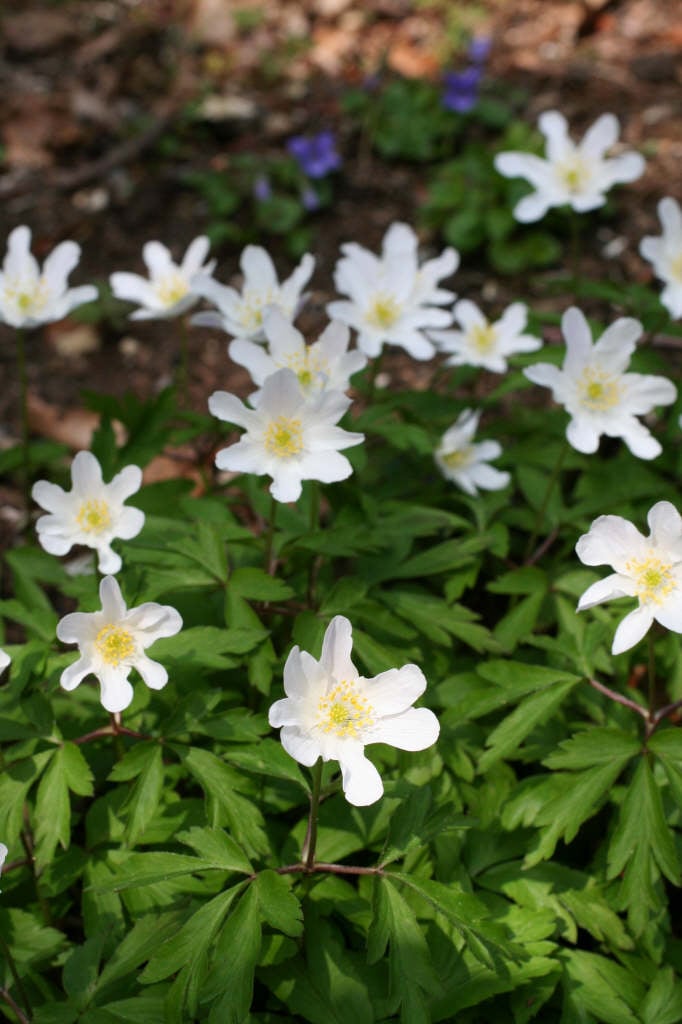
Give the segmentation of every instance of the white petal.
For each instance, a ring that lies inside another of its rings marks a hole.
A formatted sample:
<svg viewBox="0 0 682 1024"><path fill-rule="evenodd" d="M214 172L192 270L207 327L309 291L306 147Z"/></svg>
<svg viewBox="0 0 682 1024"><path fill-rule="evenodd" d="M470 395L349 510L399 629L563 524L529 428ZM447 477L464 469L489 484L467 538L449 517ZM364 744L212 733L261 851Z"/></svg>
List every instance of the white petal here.
<svg viewBox="0 0 682 1024"><path fill-rule="evenodd" d="M615 436L621 436L630 450L636 457L648 460L654 459L661 454L662 448L660 444L640 422L633 417L627 417L619 426L618 430L614 432Z"/></svg>
<svg viewBox="0 0 682 1024"><path fill-rule="evenodd" d="M302 489L302 478L296 466L287 466L285 465L271 472L272 478L272 482L269 489L271 495L278 501L284 503L292 503L297 501L300 497Z"/></svg>
<svg viewBox="0 0 682 1024"><path fill-rule="evenodd" d="M590 160L598 159L618 141L620 128L618 120L613 114L605 113L599 117L595 123L588 129L579 147L581 154Z"/></svg>
<svg viewBox="0 0 682 1024"><path fill-rule="evenodd" d="M139 509L132 507L126 507L121 512L116 523L116 537L123 539L130 539L138 535L143 528L145 523L145 514Z"/></svg>
<svg viewBox="0 0 682 1024"><path fill-rule="evenodd" d="M564 381L564 374L559 368L551 364L545 363L539 363L526 367L523 371L524 376L529 380L537 385L550 388L554 393L556 398L558 392L562 389Z"/></svg>
<svg viewBox="0 0 682 1024"><path fill-rule="evenodd" d="M413 704L425 690L427 683L422 671L417 665L410 664L386 671L371 679L365 679L363 689L376 714L380 716L394 715L403 712Z"/></svg>
<svg viewBox="0 0 682 1024"><path fill-rule="evenodd" d="M98 556L98 569L101 573L110 574L111 577L121 570L122 564L121 558L117 553L112 550L110 544L104 542L88 544L97 550Z"/></svg>
<svg viewBox="0 0 682 1024"><path fill-rule="evenodd" d="M302 290L308 282L314 270L315 264L315 259L311 254L307 253L303 255L299 264L292 274L283 282L280 288L280 301L286 309L291 309L295 313L295 307L299 299Z"/></svg>
<svg viewBox="0 0 682 1024"><path fill-rule="evenodd" d="M261 397L258 408L262 412L273 418L281 416L292 416L300 412L305 403L305 397L302 391L296 374L292 369L282 368L269 376L264 383Z"/></svg>
<svg viewBox="0 0 682 1024"><path fill-rule="evenodd" d="M497 154L494 160L494 165L498 173L506 177L518 177L525 178L538 189L544 189L551 180L551 171L550 166L546 160L532 154L514 151L508 151Z"/></svg>
<svg viewBox="0 0 682 1024"><path fill-rule="evenodd" d="M53 535L48 532L44 532L41 523L45 520L49 519L53 520L55 517L50 516L48 517L42 517L37 521L36 526L38 534L38 541L45 551L56 556L62 556L69 552L75 542L71 537L67 537L59 533Z"/></svg>
<svg viewBox="0 0 682 1024"><path fill-rule="evenodd" d="M121 300L137 303L145 307L158 305L158 300L148 280L140 275L126 272L116 272L110 275L110 285L114 296Z"/></svg>
<svg viewBox="0 0 682 1024"><path fill-rule="evenodd" d="M655 405L668 405L673 403L678 395L674 384L667 378L659 376L629 373L625 377L623 382L626 387L626 397L625 401L629 412L635 415L642 415L648 413Z"/></svg>
<svg viewBox="0 0 682 1024"><path fill-rule="evenodd" d="M107 486L108 498L114 502L121 503L127 498L139 490L142 483L142 470L137 465L130 465L125 467L117 474L113 478Z"/></svg>
<svg viewBox="0 0 682 1024"><path fill-rule="evenodd" d="M352 627L350 621L343 616L337 615L330 622L325 633L320 660L320 664L327 675L339 681L356 679L358 674L351 660L352 642Z"/></svg>
<svg viewBox="0 0 682 1024"><path fill-rule="evenodd" d="M107 575L100 581L99 592L103 615L105 619L110 622L115 623L124 617L126 613L126 605L123 599L119 585L116 580L112 575Z"/></svg>
<svg viewBox="0 0 682 1024"><path fill-rule="evenodd" d="M304 733L296 726L283 726L280 733L280 739L283 747L290 756L300 763L309 767L314 765L320 755L320 746L316 739L308 733Z"/></svg>
<svg viewBox="0 0 682 1024"><path fill-rule="evenodd" d="M10 656L4 650L0 649L0 672L4 671L5 668L10 664L11 660Z"/></svg>
<svg viewBox="0 0 682 1024"><path fill-rule="evenodd" d="M73 485L73 490L80 495L87 495L99 492L102 488L102 476L101 467L96 457L89 451L79 451L74 458L71 467L71 474Z"/></svg>
<svg viewBox="0 0 682 1024"><path fill-rule="evenodd" d="M614 573L592 584L580 597L577 607L578 612L605 602L625 596L633 596L633 586L632 581L628 582L627 578L617 573Z"/></svg>
<svg viewBox="0 0 682 1024"><path fill-rule="evenodd" d="M645 636L653 621L653 616L648 607L642 605L630 613L620 622L615 633L612 646L612 654L616 655L622 653L634 646Z"/></svg>
<svg viewBox="0 0 682 1024"><path fill-rule="evenodd" d="M93 623L94 617L92 613L73 612L66 615L58 622L56 629L57 638L64 643L81 643L88 640L94 632L93 627Z"/></svg>
<svg viewBox="0 0 682 1024"><path fill-rule="evenodd" d="M168 681L168 673L164 666L143 654L135 660L134 666L146 684L150 689L159 690L163 688Z"/></svg>
<svg viewBox="0 0 682 1024"><path fill-rule="evenodd" d="M610 565L618 572L626 574L626 565L648 547L645 539L631 522L617 515L604 515L597 518L592 524L587 534L581 536L576 545L576 552L579 558L584 564L592 566L606 564Z"/></svg>
<svg viewBox="0 0 682 1024"><path fill-rule="evenodd" d="M332 483L347 479L353 472L352 466L348 459L337 451L327 449L323 451L309 452L300 460L299 467L302 480L317 480L323 483Z"/></svg>
<svg viewBox="0 0 682 1024"><path fill-rule="evenodd" d="M604 332L594 346L594 354L599 357L600 361L607 369L620 374L627 368L631 355L635 348L636 342L642 332L642 325L637 319L622 317L613 322Z"/></svg>
<svg viewBox="0 0 682 1024"><path fill-rule="evenodd" d="M367 806L377 801L383 795L384 787L377 768L362 753L359 757L353 756L349 759L339 760L342 773L342 781L344 794L348 802L356 806Z"/></svg>
<svg viewBox="0 0 682 1024"><path fill-rule="evenodd" d="M598 450L600 434L591 421L586 417L581 416L576 418L571 419L566 429L566 436L569 443L573 448L582 453L587 454L592 454Z"/></svg>
<svg viewBox="0 0 682 1024"><path fill-rule="evenodd" d="M522 223L532 223L543 218L552 204L545 193L539 191L530 194L522 198L515 206L513 212L515 219Z"/></svg>
<svg viewBox="0 0 682 1024"><path fill-rule="evenodd" d="M272 704L269 710L268 717L269 724L274 728L279 728L286 725L291 726L298 725L300 718L300 707L299 703L286 697Z"/></svg>
<svg viewBox="0 0 682 1024"><path fill-rule="evenodd" d="M469 478L474 485L485 490L499 490L508 486L512 476L506 471L502 471L495 468L484 463L473 464L469 470Z"/></svg>
<svg viewBox="0 0 682 1024"><path fill-rule="evenodd" d="M68 277L72 271L77 266L80 256L80 248L74 241L64 241L53 250L44 261L43 268L43 276L52 294L59 295L65 291Z"/></svg>
<svg viewBox="0 0 682 1024"><path fill-rule="evenodd" d="M209 412L214 416L229 423L233 423L248 430L253 429L259 421L253 411L247 408L237 396L223 391L216 391L208 399Z"/></svg>
<svg viewBox="0 0 682 1024"><path fill-rule="evenodd" d="M93 666L92 659L83 655L63 671L60 678L60 684L62 688L68 691L74 690L80 683L84 677L93 672Z"/></svg>
<svg viewBox="0 0 682 1024"><path fill-rule="evenodd" d="M561 326L566 343L567 353L563 371L573 376L580 372L591 355L593 350L591 330L585 316L579 308L573 306L566 310L562 317Z"/></svg>
<svg viewBox="0 0 682 1024"><path fill-rule="evenodd" d="M114 713L122 711L129 706L133 699L134 694L132 686L126 677L130 671L128 667L114 668L106 665L97 672L100 683L100 699L105 710Z"/></svg>
<svg viewBox="0 0 682 1024"><path fill-rule="evenodd" d="M210 242L207 236L201 236L197 237L190 243L182 260L180 267L183 275L189 280L199 271L210 249Z"/></svg>
<svg viewBox="0 0 682 1024"><path fill-rule="evenodd" d="M608 161L606 165L606 170L608 174L609 185L614 184L630 183L638 179L644 172L646 165L644 158L641 154L634 152L627 152Z"/></svg>
<svg viewBox="0 0 682 1024"><path fill-rule="evenodd" d="M367 742L383 742L403 750L417 751L425 749L435 743L440 732L440 728L438 720L433 712L425 708L409 708L400 714L381 719L371 730L371 741L368 737Z"/></svg>
<svg viewBox="0 0 682 1024"><path fill-rule="evenodd" d="M246 368L255 384L260 385L277 369L276 365L272 357L261 345L249 340L239 338L232 341L228 348L230 358L236 363Z"/></svg>
<svg viewBox="0 0 682 1024"><path fill-rule="evenodd" d="M652 542L657 547L674 549L676 556L676 560L680 560L682 556L680 549L682 542L682 517L673 504L667 501L658 501L650 510L647 516Z"/></svg>
<svg viewBox="0 0 682 1024"><path fill-rule="evenodd" d="M277 277L271 257L263 247L255 245L247 245L240 256L240 265L243 271L245 279L245 284L263 291L270 289L276 289L278 285Z"/></svg>
<svg viewBox="0 0 682 1024"><path fill-rule="evenodd" d="M47 481L42 480L36 482L33 486L31 493L34 501L41 507L49 512L59 514L64 512L66 506L70 505L70 499L64 490L60 487Z"/></svg>
<svg viewBox="0 0 682 1024"><path fill-rule="evenodd" d="M553 163L560 161L573 151L574 147L568 135L568 126L565 118L558 110L550 110L542 113L538 120L538 126L546 140L546 153L549 161Z"/></svg>
<svg viewBox="0 0 682 1024"><path fill-rule="evenodd" d="M152 279L163 278L176 269L169 250L166 246L157 241L148 241L143 247L143 259L149 270Z"/></svg>

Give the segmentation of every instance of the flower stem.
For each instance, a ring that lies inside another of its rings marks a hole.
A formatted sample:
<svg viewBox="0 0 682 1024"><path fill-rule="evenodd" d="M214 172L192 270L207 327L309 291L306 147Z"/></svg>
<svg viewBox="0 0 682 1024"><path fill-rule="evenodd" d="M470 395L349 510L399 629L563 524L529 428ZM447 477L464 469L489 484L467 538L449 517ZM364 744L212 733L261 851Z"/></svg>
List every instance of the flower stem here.
<svg viewBox="0 0 682 1024"><path fill-rule="evenodd" d="M579 295L582 278L580 267L581 243L581 230L582 226L580 217L572 211L570 215L570 257L572 277L572 287L574 299L577 302Z"/></svg>
<svg viewBox="0 0 682 1024"><path fill-rule="evenodd" d="M568 447L564 446L561 450L560 454L556 461L548 482L541 504L538 510L533 529L526 548L524 563L527 565L533 554L540 530L543 524L546 512L552 493L560 475L564 461L568 452Z"/></svg>
<svg viewBox="0 0 682 1024"><path fill-rule="evenodd" d="M8 966L13 979L18 994L29 1016L25 1017L6 989L2 988L0 991L5 1002L10 1006L17 1016L19 1020L23 1022L29 1020L32 1014L32 1008L17 969L16 964L10 950L4 938L0 934L0 947Z"/></svg>
<svg viewBox="0 0 682 1024"><path fill-rule="evenodd" d="M265 556L264 567L266 572L271 575L274 575L275 567L273 556L273 549L277 501L273 496L271 500L269 520L267 527L265 550Z"/></svg>
<svg viewBox="0 0 682 1024"><path fill-rule="evenodd" d="M188 334L187 325L187 321L185 317L181 317L179 321L180 355L180 360L176 374L176 386L179 396L181 404L187 408L189 405L189 390L188 386L189 374Z"/></svg>
<svg viewBox="0 0 682 1024"><path fill-rule="evenodd" d="M310 807L307 830L302 851L302 861L306 869L311 870L314 864L314 859L317 840L317 830L323 763L322 758L318 758L311 770L312 780L312 785L310 799Z"/></svg>
<svg viewBox="0 0 682 1024"><path fill-rule="evenodd" d="M26 511L30 508L30 464L29 441L28 396L28 382L26 366L26 342L24 329L18 328L17 333L17 365L20 393L20 405L22 461L21 483Z"/></svg>
<svg viewBox="0 0 682 1024"><path fill-rule="evenodd" d="M319 527L320 495L318 481L311 481L310 502L310 534L316 533ZM320 560L319 556L313 553L310 560L308 575L307 600L310 607L313 608L315 604L316 592L316 585L320 564Z"/></svg>

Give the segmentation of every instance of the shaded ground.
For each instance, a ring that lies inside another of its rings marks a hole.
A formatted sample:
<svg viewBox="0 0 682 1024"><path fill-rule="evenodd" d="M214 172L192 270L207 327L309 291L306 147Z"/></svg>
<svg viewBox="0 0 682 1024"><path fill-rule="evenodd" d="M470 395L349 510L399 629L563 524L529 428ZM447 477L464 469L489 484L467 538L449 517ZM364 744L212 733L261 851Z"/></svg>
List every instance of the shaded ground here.
<svg viewBox="0 0 682 1024"><path fill-rule="evenodd" d="M604 111L614 111L622 121L624 141L647 155L647 174L630 188L632 200L612 232L588 240L585 258L588 274L608 248L608 274L614 281L648 280L649 270L636 253L640 236L658 231L655 206L662 194L682 198L682 103L682 33L674 4L651 0L608 0L591 4L541 0L487 1L479 8L437 0L410 3L397 0L238 3L234 0L66 0L46 9L30 5L4 17L0 80L4 101L0 121L4 160L0 170L0 239L20 222L33 227L36 255L43 256L62 238L75 238L84 249L74 283L105 279L112 270L141 270L141 247L151 237L165 241L179 257L190 240L204 230L208 212L202 199L182 185L188 169L227 168L234 153L280 153L289 135L331 126L337 130L344 159L333 206L312 219L317 266L311 300L299 325L313 338L322 327L339 243L352 239L376 249L387 225L398 218L413 222L417 201L423 194L423 167L383 162L358 148L341 115L340 101L345 89L385 66L409 76L436 76L470 32L493 36L489 75L528 89L528 121L544 109L559 107L579 132ZM36 333L29 343L33 430L79 447L87 443L88 419L64 433L64 411L78 408L80 389L149 395L171 379L177 348L173 323L134 325L115 315L80 333L70 324ZM191 400L200 410L215 387L246 391L246 376L226 360L224 335L193 329L191 336ZM4 381L0 402L3 445L16 438L18 416L12 333L0 327ZM459 293L476 296L487 281L485 270L466 260L456 282ZM239 245L219 248L218 279L235 280ZM497 299L531 298L528 280L497 283ZM196 132L187 130L187 104L213 103L213 116L200 118ZM388 364L395 374L423 373L395 352ZM274 248L281 271L289 272L293 259Z"/></svg>

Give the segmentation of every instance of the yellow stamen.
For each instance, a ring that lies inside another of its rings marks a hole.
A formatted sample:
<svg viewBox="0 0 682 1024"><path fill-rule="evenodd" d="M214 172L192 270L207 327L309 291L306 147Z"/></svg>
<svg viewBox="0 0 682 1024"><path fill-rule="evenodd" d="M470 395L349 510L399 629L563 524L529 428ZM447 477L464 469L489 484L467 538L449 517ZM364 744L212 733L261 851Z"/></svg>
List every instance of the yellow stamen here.
<svg viewBox="0 0 682 1024"><path fill-rule="evenodd" d="M582 405L595 412L604 411L618 404L621 397L621 388L618 379L610 376L598 367L589 367L584 370L579 382L579 394Z"/></svg>
<svg viewBox="0 0 682 1024"><path fill-rule="evenodd" d="M472 458L472 451L469 446L464 448L455 450L441 455L443 463L450 468L455 469L462 468L470 462Z"/></svg>
<svg viewBox="0 0 682 1024"><path fill-rule="evenodd" d="M492 325L487 324L483 326L477 325L471 329L470 336L473 347L481 353L489 352L495 345L497 338L496 331Z"/></svg>
<svg viewBox="0 0 682 1024"><path fill-rule="evenodd" d="M283 365L295 371L301 386L304 390L309 389L319 375L328 373L328 363L308 348L302 354L296 353L289 355Z"/></svg>
<svg viewBox="0 0 682 1024"><path fill-rule="evenodd" d="M169 274L160 280L155 286L156 293L160 301L164 307L172 307L187 295L189 291L189 287L187 281L178 272Z"/></svg>
<svg viewBox="0 0 682 1024"><path fill-rule="evenodd" d="M131 633L123 627L111 624L107 624L99 630L95 639L95 647L105 662L116 667L135 653L135 642Z"/></svg>
<svg viewBox="0 0 682 1024"><path fill-rule="evenodd" d="M649 557L642 560L632 559L625 566L626 572L635 579L637 588L637 595L643 604L651 603L659 605L675 588L676 584L671 575L672 563L666 563L654 554L650 553Z"/></svg>
<svg viewBox="0 0 682 1024"><path fill-rule="evenodd" d="M267 452L280 458L290 458L300 453L303 449L303 439L302 422L298 419L280 416L269 424L265 433L264 444Z"/></svg>
<svg viewBox="0 0 682 1024"><path fill-rule="evenodd" d="M682 283L682 251L672 262L670 266L670 271L671 275L678 283Z"/></svg>
<svg viewBox="0 0 682 1024"><path fill-rule="evenodd" d="M351 680L338 683L327 696L319 700L318 707L318 717L317 724L324 733L333 733L340 737L358 738L364 730L374 725L373 707L358 691L357 683Z"/></svg>
<svg viewBox="0 0 682 1024"><path fill-rule="evenodd" d="M392 296L388 295L379 295L374 301L367 312L366 319L369 324L373 326L385 329L393 326L400 315L401 310L400 306Z"/></svg>
<svg viewBox="0 0 682 1024"><path fill-rule="evenodd" d="M76 520L81 530L87 533L101 533L111 526L111 515L109 507L106 501L99 499L91 499L82 503L76 516Z"/></svg>
<svg viewBox="0 0 682 1024"><path fill-rule="evenodd" d="M588 167L578 154L576 154L559 165L558 170L558 174L561 181L570 193L574 194L584 190L588 182L590 174Z"/></svg>
<svg viewBox="0 0 682 1024"><path fill-rule="evenodd" d="M264 290L259 290L252 288L245 288L242 295L242 301L239 313L239 319L243 326L248 330L254 331L262 326L263 320L263 312L266 306L274 303L277 296L275 291L271 288Z"/></svg>

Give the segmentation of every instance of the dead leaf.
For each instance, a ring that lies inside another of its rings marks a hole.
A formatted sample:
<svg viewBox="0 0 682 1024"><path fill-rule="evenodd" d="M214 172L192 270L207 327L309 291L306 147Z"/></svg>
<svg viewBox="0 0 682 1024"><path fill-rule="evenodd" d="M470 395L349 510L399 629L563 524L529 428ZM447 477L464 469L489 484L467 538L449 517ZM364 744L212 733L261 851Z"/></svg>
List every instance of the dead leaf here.
<svg viewBox="0 0 682 1024"><path fill-rule="evenodd" d="M64 11L43 8L4 15L3 20L3 28L6 41L13 50L22 53L43 53L55 49L76 35L76 28L72 15Z"/></svg>

